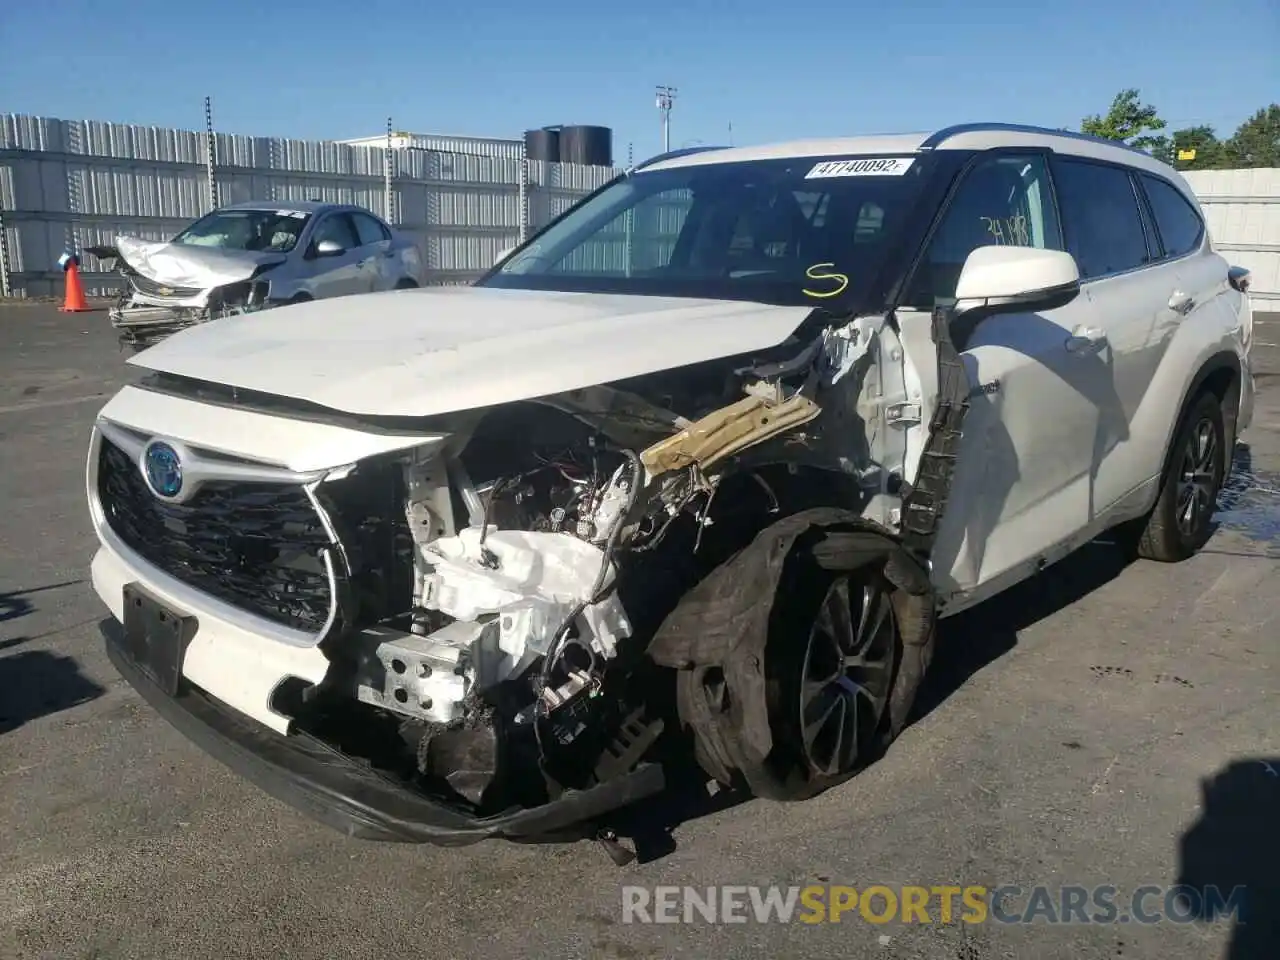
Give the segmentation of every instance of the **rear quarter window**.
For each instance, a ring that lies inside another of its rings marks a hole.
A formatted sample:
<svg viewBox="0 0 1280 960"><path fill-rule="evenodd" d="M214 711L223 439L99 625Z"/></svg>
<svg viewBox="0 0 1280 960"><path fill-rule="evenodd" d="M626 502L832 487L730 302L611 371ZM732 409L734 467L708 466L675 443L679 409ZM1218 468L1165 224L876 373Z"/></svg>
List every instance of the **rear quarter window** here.
<svg viewBox="0 0 1280 960"><path fill-rule="evenodd" d="M1166 257L1181 257L1199 248L1204 232L1204 225L1197 211L1179 190L1165 180L1143 174L1141 180L1155 218L1157 228Z"/></svg>

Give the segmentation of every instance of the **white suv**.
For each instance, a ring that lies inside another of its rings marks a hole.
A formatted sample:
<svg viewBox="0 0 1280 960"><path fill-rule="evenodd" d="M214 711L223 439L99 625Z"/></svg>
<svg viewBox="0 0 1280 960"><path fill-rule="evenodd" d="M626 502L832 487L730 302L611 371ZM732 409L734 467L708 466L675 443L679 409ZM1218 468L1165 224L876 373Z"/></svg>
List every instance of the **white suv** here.
<svg viewBox="0 0 1280 960"><path fill-rule="evenodd" d="M1214 251L1196 200L1175 170L1125 146L1049 130L988 124L923 134L669 153L615 179L511 253L475 286L359 295L205 323L130 360L151 373L113 398L98 416L88 462L88 498L101 545L92 565L94 585L115 617L103 626L113 663L136 688L190 737L271 792L353 835L437 842L575 832L658 790L690 755L708 776L777 799L803 799L845 778L901 730L932 652L936 621L1011 586L1111 528L1148 558L1179 561L1204 545L1236 436L1253 409L1247 276Z"/></svg>

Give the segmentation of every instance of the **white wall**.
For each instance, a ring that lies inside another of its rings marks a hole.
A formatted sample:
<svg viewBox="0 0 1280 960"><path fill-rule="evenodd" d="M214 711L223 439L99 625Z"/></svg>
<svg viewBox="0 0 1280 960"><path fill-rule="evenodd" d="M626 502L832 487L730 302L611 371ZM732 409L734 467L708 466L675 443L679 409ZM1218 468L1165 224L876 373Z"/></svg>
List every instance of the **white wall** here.
<svg viewBox="0 0 1280 960"><path fill-rule="evenodd" d="M1238 170L1187 171L1183 174L1196 194L1204 210L1214 246L1233 263L1251 270L1253 277L1251 295L1257 309L1271 311L1280 310L1280 167Z"/></svg>

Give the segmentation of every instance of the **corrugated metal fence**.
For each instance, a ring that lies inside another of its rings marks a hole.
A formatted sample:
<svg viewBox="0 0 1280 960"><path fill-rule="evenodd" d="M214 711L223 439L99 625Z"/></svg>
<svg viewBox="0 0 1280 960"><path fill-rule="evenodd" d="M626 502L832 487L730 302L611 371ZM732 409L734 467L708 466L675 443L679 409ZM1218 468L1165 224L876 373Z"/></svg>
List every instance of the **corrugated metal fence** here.
<svg viewBox="0 0 1280 960"><path fill-rule="evenodd" d="M57 259L66 250L108 243L119 233L164 240L209 209L206 134L190 131L101 122L0 114L0 276L7 294L19 296L57 295L63 286ZM543 163L500 156L392 149L392 203L400 229L418 236L432 283L466 282L488 268L502 249L515 245L520 235L522 196L529 230L538 227L617 173L612 168ZM381 214L385 213L385 148L312 141L215 134L218 202L317 200L359 204ZM116 277L90 256L82 256L85 287L92 295L116 288Z"/></svg>
<svg viewBox="0 0 1280 960"><path fill-rule="evenodd" d="M1259 168L1234 170L1189 171L1184 174L1204 209L1215 247L1232 262L1249 269L1253 275L1251 298L1260 310L1280 310L1280 168Z"/></svg>

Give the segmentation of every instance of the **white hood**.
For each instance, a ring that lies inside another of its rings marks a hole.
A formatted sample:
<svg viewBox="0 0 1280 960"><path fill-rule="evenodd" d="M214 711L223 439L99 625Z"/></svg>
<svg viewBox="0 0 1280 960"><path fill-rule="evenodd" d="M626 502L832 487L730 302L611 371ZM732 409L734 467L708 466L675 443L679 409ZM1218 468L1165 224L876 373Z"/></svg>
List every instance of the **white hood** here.
<svg viewBox="0 0 1280 960"><path fill-rule="evenodd" d="M130 363L163 372L314 403L331 409L370 416L428 416L539 397L738 354L761 351L784 342L811 311L806 307L780 307L733 301L520 291L467 287L441 287L331 298L216 320L185 330L130 359Z"/></svg>
<svg viewBox="0 0 1280 960"><path fill-rule="evenodd" d="M189 244L150 241L128 236L117 236L113 244L121 259L140 274L159 283L180 287L210 288L248 279L259 267L284 262L286 256L279 253L233 250Z"/></svg>

